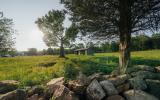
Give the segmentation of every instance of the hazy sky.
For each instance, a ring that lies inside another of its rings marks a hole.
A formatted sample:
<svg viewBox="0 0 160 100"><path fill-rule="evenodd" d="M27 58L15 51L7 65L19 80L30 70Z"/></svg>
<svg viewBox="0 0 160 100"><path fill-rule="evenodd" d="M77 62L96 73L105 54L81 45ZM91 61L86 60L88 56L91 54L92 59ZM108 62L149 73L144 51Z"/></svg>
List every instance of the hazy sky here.
<svg viewBox="0 0 160 100"><path fill-rule="evenodd" d="M16 46L15 46L17 50L24 51L22 50L27 50L27 48L37 48L38 50L42 50L43 48L47 48L42 39L43 35L44 34L40 32L35 22L37 18L42 16L46 14L49 10L54 9L62 9L64 8L62 4L59 3L60 0L0 0L0 11L3 11L5 17L12 18L14 22L15 26L15 28L18 32L18 34L16 36ZM65 21L65 25L66 27L70 24L69 21Z"/></svg>

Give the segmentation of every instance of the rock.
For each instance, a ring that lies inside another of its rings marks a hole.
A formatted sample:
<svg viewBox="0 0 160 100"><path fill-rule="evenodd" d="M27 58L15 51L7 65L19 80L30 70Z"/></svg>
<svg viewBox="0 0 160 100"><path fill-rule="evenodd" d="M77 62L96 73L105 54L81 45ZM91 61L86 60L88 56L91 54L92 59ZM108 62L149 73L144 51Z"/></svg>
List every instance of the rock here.
<svg viewBox="0 0 160 100"><path fill-rule="evenodd" d="M0 95L0 100L26 100L26 94L24 90L14 90L16 91L12 91L2 95Z"/></svg>
<svg viewBox="0 0 160 100"><path fill-rule="evenodd" d="M64 84L64 77L59 77L61 78L57 78L53 79L47 83L48 86L57 84L62 85Z"/></svg>
<svg viewBox="0 0 160 100"><path fill-rule="evenodd" d="M147 92L155 96L160 99L160 80L156 80L146 79L146 82L148 87Z"/></svg>
<svg viewBox="0 0 160 100"><path fill-rule="evenodd" d="M113 77L120 75L119 71L119 67L116 68L116 69L111 72L111 76L115 76Z"/></svg>
<svg viewBox="0 0 160 100"><path fill-rule="evenodd" d="M86 85L78 82L77 80L72 80L74 81L69 81L68 84L68 88L77 94L84 94L85 91L87 87Z"/></svg>
<svg viewBox="0 0 160 100"><path fill-rule="evenodd" d="M146 71L155 72L155 69L153 67L145 65L135 65L135 66L127 68L127 69L126 73L130 73L129 74L133 72L142 71Z"/></svg>
<svg viewBox="0 0 160 100"><path fill-rule="evenodd" d="M101 86L98 82L97 80L93 80L87 88L86 91L87 98L90 100L100 100L104 98L106 94L105 93Z"/></svg>
<svg viewBox="0 0 160 100"><path fill-rule="evenodd" d="M104 80L108 80L110 77L110 75L102 75L102 79Z"/></svg>
<svg viewBox="0 0 160 100"><path fill-rule="evenodd" d="M138 89L144 90L147 89L147 85L146 84L145 79L151 79L160 80L160 73L155 73L147 71L141 71L137 72L135 77L131 79L130 78L130 82L132 86L133 87L134 87Z"/></svg>
<svg viewBox="0 0 160 100"><path fill-rule="evenodd" d="M90 83L90 81L88 77L85 76L87 75L85 75L81 72L79 72L79 74L77 78L77 80L73 80L68 82L68 84L67 84L69 89L73 91L77 94L81 94L79 95L84 94L85 91L87 87Z"/></svg>
<svg viewBox="0 0 160 100"><path fill-rule="evenodd" d="M130 76L126 74L122 75L115 77L107 79L111 82L113 83L111 84L114 84L116 86L123 84L124 82L130 78Z"/></svg>
<svg viewBox="0 0 160 100"><path fill-rule="evenodd" d="M160 73L160 66L156 67L155 66L155 71L159 73Z"/></svg>
<svg viewBox="0 0 160 100"><path fill-rule="evenodd" d="M137 76L140 76L144 79L153 79L160 80L160 73L155 73L147 71L139 71L138 73L137 71Z"/></svg>
<svg viewBox="0 0 160 100"><path fill-rule="evenodd" d="M64 84L64 77L59 77L61 78L56 78L51 80L51 81L47 83L48 88L48 92L51 94L55 92L54 91L58 88L59 88L59 86Z"/></svg>
<svg viewBox="0 0 160 100"><path fill-rule="evenodd" d="M144 77L139 76L129 79L129 83L130 83L132 88L143 90L146 90L147 88L147 86L145 80L142 78Z"/></svg>
<svg viewBox="0 0 160 100"><path fill-rule="evenodd" d="M55 100L78 100L78 99L74 94L73 92L68 89L68 88L63 85L60 86L60 87L56 89L53 95Z"/></svg>
<svg viewBox="0 0 160 100"><path fill-rule="evenodd" d="M118 95L113 95L108 97L104 100L125 100L122 96Z"/></svg>
<svg viewBox="0 0 160 100"><path fill-rule="evenodd" d="M39 94L35 94L30 97L26 99L28 100L47 100L43 97L38 95Z"/></svg>
<svg viewBox="0 0 160 100"><path fill-rule="evenodd" d="M1 94L6 93L17 89L20 83L18 81L12 80L3 80L5 81L0 81L0 94L3 93Z"/></svg>
<svg viewBox="0 0 160 100"><path fill-rule="evenodd" d="M33 95L34 94L38 94L39 95L43 94L44 90L44 87L42 86L35 86L27 90L27 94L29 97Z"/></svg>
<svg viewBox="0 0 160 100"><path fill-rule="evenodd" d="M103 75L105 74L101 73L93 73L95 74L88 76L90 77L88 77L90 81L91 79L91 81L95 79L98 81L100 81L104 80Z"/></svg>
<svg viewBox="0 0 160 100"><path fill-rule="evenodd" d="M79 72L79 74L77 78L78 83L82 85L89 85L90 83L90 79L85 75L81 72Z"/></svg>
<svg viewBox="0 0 160 100"><path fill-rule="evenodd" d="M118 88L116 88L119 94L120 93L124 93L122 92L126 91L130 89L130 84L129 83L125 83L123 84L116 87Z"/></svg>
<svg viewBox="0 0 160 100"><path fill-rule="evenodd" d="M36 94L32 95L29 99L28 97L27 100L39 100L38 94Z"/></svg>
<svg viewBox="0 0 160 100"><path fill-rule="evenodd" d="M100 84L105 91L108 97L109 96L118 94L118 92L112 83L106 80L105 81L101 81Z"/></svg>
<svg viewBox="0 0 160 100"><path fill-rule="evenodd" d="M160 100L154 96L147 93L143 91L139 90L135 90L135 92L134 94L134 90L131 90L124 92L124 94L123 94L126 99L129 100Z"/></svg>

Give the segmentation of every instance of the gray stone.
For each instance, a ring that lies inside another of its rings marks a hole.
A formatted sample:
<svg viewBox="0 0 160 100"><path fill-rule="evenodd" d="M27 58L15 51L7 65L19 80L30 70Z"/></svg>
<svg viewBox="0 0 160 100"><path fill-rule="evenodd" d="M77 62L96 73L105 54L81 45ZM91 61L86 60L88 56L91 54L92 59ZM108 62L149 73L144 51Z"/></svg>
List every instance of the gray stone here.
<svg viewBox="0 0 160 100"><path fill-rule="evenodd" d="M139 90L135 90L135 92L134 94L134 90L131 90L124 92L124 94L123 94L126 99L129 100L160 100L154 96L147 93L143 91Z"/></svg>
<svg viewBox="0 0 160 100"><path fill-rule="evenodd" d="M130 78L130 82L132 86L133 87L134 87L138 89L144 90L147 89L147 85L146 84L145 79L160 80L160 73L155 73L147 71L138 71L140 72L136 72L135 77L131 79Z"/></svg>
<svg viewBox="0 0 160 100"><path fill-rule="evenodd" d="M105 93L101 86L98 82L97 80L93 80L87 88L86 90L87 94L86 92L87 96L87 98L90 100L100 100L104 98L106 94Z"/></svg>
<svg viewBox="0 0 160 100"><path fill-rule="evenodd" d="M3 80L5 81L0 81L0 95L2 93L6 93L17 89L20 83L18 81L12 80Z"/></svg>
<svg viewBox="0 0 160 100"><path fill-rule="evenodd" d="M106 81L101 81L100 84L105 91L108 97L109 96L118 94L118 92L114 86L110 81L104 80Z"/></svg>
<svg viewBox="0 0 160 100"><path fill-rule="evenodd" d="M68 88L63 85L60 85L59 88L56 89L53 95L55 100L79 100L74 94L73 92L68 89Z"/></svg>
<svg viewBox="0 0 160 100"><path fill-rule="evenodd" d="M130 77L129 75L125 74L123 75L122 75L115 77L107 79L111 82L113 83L111 84L114 84L116 86L120 85L126 82Z"/></svg>
<svg viewBox="0 0 160 100"><path fill-rule="evenodd" d="M77 94L84 94L85 91L87 87L85 84L81 84L83 83L76 81L78 80L72 80L74 81L69 81L68 84L68 88Z"/></svg>
<svg viewBox="0 0 160 100"><path fill-rule="evenodd" d="M125 100L122 96L118 95L113 95L108 97L104 100Z"/></svg>
<svg viewBox="0 0 160 100"><path fill-rule="evenodd" d="M87 78L91 81L95 79L98 81L100 81L104 80L103 75L105 74L101 73L95 73L91 75Z"/></svg>
<svg viewBox="0 0 160 100"><path fill-rule="evenodd" d="M156 67L155 68L156 72L160 73L160 66Z"/></svg>
<svg viewBox="0 0 160 100"><path fill-rule="evenodd" d="M24 90L14 90L16 91L12 91L2 95L0 95L0 100L26 100L26 94Z"/></svg>
<svg viewBox="0 0 160 100"><path fill-rule="evenodd" d="M156 80L146 79L146 82L148 87L147 92L155 96L160 99L160 80Z"/></svg>
<svg viewBox="0 0 160 100"><path fill-rule="evenodd" d="M64 84L64 77L59 77L61 78L57 78L53 79L47 83L48 88L48 92L51 94L55 92L54 91L58 88L59 88L59 86Z"/></svg>
<svg viewBox="0 0 160 100"><path fill-rule="evenodd" d="M125 83L116 87L116 88L118 92L118 93L122 93L129 90L130 89L130 85L127 81L127 83Z"/></svg>
<svg viewBox="0 0 160 100"><path fill-rule="evenodd" d="M29 97L34 94L38 94L39 95L43 94L44 90L44 87L42 86L34 86L34 87L27 89L27 93Z"/></svg>
<svg viewBox="0 0 160 100"><path fill-rule="evenodd" d="M142 79L153 79L160 80L160 73L155 73L147 71L139 71L138 73L137 71L137 76L140 76L144 78Z"/></svg>
<svg viewBox="0 0 160 100"><path fill-rule="evenodd" d="M85 75L81 72L79 72L79 75L77 77L77 82L82 85L89 85L91 80Z"/></svg>
<svg viewBox="0 0 160 100"><path fill-rule="evenodd" d="M144 90L148 88L147 87L145 80L142 78L144 77L138 76L136 77L135 77L131 79L129 79L129 83L130 83L132 88Z"/></svg>
<svg viewBox="0 0 160 100"><path fill-rule="evenodd" d="M118 76L120 74L119 71L119 67L116 68L116 69L111 72L111 76Z"/></svg>
<svg viewBox="0 0 160 100"><path fill-rule="evenodd" d="M129 74L133 72L142 71L146 71L155 72L155 71L154 67L149 66L145 65L134 65L134 66L127 68L127 69L126 73L130 73Z"/></svg>
<svg viewBox="0 0 160 100"><path fill-rule="evenodd" d="M36 94L32 95L29 99L28 97L27 100L39 100L38 94Z"/></svg>

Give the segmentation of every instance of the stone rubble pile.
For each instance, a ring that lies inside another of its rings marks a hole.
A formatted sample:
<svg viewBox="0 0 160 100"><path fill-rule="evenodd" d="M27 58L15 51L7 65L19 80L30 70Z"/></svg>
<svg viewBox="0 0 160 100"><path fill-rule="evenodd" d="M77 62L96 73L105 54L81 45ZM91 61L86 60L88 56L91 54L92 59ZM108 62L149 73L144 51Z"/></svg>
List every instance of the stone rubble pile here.
<svg viewBox="0 0 160 100"><path fill-rule="evenodd" d="M10 80L6 81L1 81L0 84L0 100L160 100L160 66L154 68L149 66L143 65L138 65L127 69L126 74L122 75L118 75L116 70L111 73L110 75L106 75L102 73L96 73L90 76L86 77L84 74L80 73L78 78L75 80L65 81L64 77L56 78L48 82L46 86L41 86L27 87L24 89L17 89L18 87L19 82Z"/></svg>

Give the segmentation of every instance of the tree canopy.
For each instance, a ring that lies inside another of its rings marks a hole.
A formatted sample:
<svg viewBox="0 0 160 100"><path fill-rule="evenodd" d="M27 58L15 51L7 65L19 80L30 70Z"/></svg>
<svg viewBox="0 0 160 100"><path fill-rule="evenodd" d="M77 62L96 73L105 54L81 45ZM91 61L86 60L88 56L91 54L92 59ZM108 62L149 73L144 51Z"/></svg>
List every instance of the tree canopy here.
<svg viewBox="0 0 160 100"><path fill-rule="evenodd" d="M5 17L1 16L0 21L0 52L2 53L3 51L3 53L7 51L12 49L14 45L15 42L14 39L13 35L15 34L15 30L13 28L13 20Z"/></svg>
<svg viewBox="0 0 160 100"><path fill-rule="evenodd" d="M41 31L45 34L44 35L43 39L47 46L50 47L60 47L60 56L63 57L64 57L64 49L63 45L67 43L68 43L68 42L65 35L65 31L63 25L63 23L65 19L65 12L63 11L56 10L52 10L50 11L44 16L43 16L36 21L36 23Z"/></svg>
<svg viewBox="0 0 160 100"><path fill-rule="evenodd" d="M71 16L71 19L73 23L77 26L80 32L84 35L89 35L96 38L101 39L109 38L114 37L119 37L119 52L120 50L119 65L120 73L124 73L127 66L129 66L131 62L130 61L130 53L131 37L131 33L133 33L141 31L147 31L151 30L154 31L159 29L160 27L160 0L61 0L62 3L64 3L66 8L67 8L68 12Z"/></svg>
<svg viewBox="0 0 160 100"><path fill-rule="evenodd" d="M128 27L132 34L133 33L138 31L149 30L155 30L160 28L159 21L160 23L160 0L113 0L62 0L65 5L66 9L67 7L68 12L71 16L71 21L76 24L79 29L82 33L87 34L87 33L93 36L101 38L104 38L117 35L116 36L120 34L120 28L122 27L120 18L128 16L127 20L128 20L127 24L129 25ZM122 1L123 1L127 4L123 6ZM120 14L123 13L127 13L127 15L125 14ZM120 10L123 9L123 11Z"/></svg>

